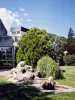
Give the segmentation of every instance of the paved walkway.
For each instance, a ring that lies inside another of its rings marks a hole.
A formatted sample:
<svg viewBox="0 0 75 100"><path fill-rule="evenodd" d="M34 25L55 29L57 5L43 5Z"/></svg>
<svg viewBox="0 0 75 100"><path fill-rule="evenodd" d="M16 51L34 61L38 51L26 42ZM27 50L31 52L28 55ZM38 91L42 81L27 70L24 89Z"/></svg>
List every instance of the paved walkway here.
<svg viewBox="0 0 75 100"><path fill-rule="evenodd" d="M0 76L5 76L9 75L9 71L11 70L0 70Z"/></svg>

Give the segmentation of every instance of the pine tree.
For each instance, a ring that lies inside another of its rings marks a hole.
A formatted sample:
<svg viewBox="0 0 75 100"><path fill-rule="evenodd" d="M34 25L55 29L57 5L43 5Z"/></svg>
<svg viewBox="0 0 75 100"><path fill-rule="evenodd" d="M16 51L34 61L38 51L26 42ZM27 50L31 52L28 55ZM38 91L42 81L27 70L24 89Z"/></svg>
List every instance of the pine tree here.
<svg viewBox="0 0 75 100"><path fill-rule="evenodd" d="M74 32L72 28L70 27L68 34L67 44L66 44L64 48L66 52L67 50L68 52L68 54L75 54L75 41Z"/></svg>
<svg viewBox="0 0 75 100"><path fill-rule="evenodd" d="M74 32L71 27L70 27L68 35L68 39L72 39L74 35Z"/></svg>

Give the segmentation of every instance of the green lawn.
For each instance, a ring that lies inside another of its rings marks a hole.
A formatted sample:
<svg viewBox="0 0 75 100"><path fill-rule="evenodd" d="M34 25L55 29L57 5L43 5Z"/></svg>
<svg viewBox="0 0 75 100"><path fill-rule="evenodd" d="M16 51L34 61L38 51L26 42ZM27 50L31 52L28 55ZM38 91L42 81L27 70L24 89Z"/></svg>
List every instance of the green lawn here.
<svg viewBox="0 0 75 100"><path fill-rule="evenodd" d="M34 88L36 87L32 87L24 86L26 87L22 86L16 86L15 84L9 83L7 82L7 78L3 77L0 77L0 100L75 100L75 92L69 93L54 94L41 93ZM58 83L70 86L75 87L75 67L70 67L72 66L68 67L68 66L63 67L62 65L61 69L65 71L64 73L64 77L67 79L60 80L56 80Z"/></svg>
<svg viewBox="0 0 75 100"><path fill-rule="evenodd" d="M70 86L75 88L75 66L62 66L61 69L65 71L64 74L65 79L60 80L56 80L57 83Z"/></svg>
<svg viewBox="0 0 75 100"><path fill-rule="evenodd" d="M42 94L37 97L38 96L34 97L34 99L32 100L75 100L75 93L71 92L73 93L65 93L52 95L51 94L47 95L48 94Z"/></svg>
<svg viewBox="0 0 75 100"><path fill-rule="evenodd" d="M75 93L74 92L70 93L55 94L40 93L40 92L35 89L35 87L31 87L25 86L24 87L20 86L15 86L17 85L10 83L6 83L5 85L5 81L3 85L1 81L0 88L0 100L75 100Z"/></svg>
<svg viewBox="0 0 75 100"><path fill-rule="evenodd" d="M0 86L2 84L6 84L7 83L8 85L7 78L6 77L2 77L1 75L0 80Z"/></svg>

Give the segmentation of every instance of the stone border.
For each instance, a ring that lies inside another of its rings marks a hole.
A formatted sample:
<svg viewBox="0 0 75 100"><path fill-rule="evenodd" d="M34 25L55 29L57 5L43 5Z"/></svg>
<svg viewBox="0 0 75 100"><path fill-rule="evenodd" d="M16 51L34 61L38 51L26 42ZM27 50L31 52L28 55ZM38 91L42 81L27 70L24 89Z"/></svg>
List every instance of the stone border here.
<svg viewBox="0 0 75 100"><path fill-rule="evenodd" d="M71 92L75 92L75 88L69 87L70 86L61 85L57 85L54 87L58 88L62 88L61 89L55 90L46 90L41 87L37 87L35 88L41 92L46 93L51 93L55 94L60 93L64 93Z"/></svg>

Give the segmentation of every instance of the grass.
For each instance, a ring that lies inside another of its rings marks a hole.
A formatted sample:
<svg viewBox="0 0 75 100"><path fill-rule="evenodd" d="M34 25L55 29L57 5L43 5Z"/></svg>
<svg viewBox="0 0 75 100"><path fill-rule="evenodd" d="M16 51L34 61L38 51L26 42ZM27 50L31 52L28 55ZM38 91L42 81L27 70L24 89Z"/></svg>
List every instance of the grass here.
<svg viewBox="0 0 75 100"><path fill-rule="evenodd" d="M66 93L51 95L53 94L48 95L50 94L46 95L48 94L43 94L38 97L36 97L32 100L75 100L75 93L73 92L71 93Z"/></svg>
<svg viewBox="0 0 75 100"><path fill-rule="evenodd" d="M75 100L75 92L69 93L54 94L42 93L41 93L38 91L37 91L35 87L23 86L16 86L15 84L9 83L7 82L7 78L3 77L0 77L0 100ZM60 80L56 80L57 83L58 81L58 83L70 86L75 87L75 67L73 66L74 67L70 66L71 67L67 66L64 66L66 67L62 66L61 69L65 71L64 74L65 79Z"/></svg>
<svg viewBox="0 0 75 100"><path fill-rule="evenodd" d="M38 91L37 91L35 87L25 86L17 86L14 84L10 83L6 83L6 80L5 82L3 81L2 81L0 85L0 100L75 100L75 93L74 92L70 93L54 94L56 95L53 94L41 93ZM4 82L4 83L3 85L2 82ZM1 77L0 79L2 79Z"/></svg>
<svg viewBox="0 0 75 100"><path fill-rule="evenodd" d="M64 74L65 79L60 80L56 80L57 83L70 86L75 88L75 66L62 66L61 69L66 72L62 73Z"/></svg>
<svg viewBox="0 0 75 100"><path fill-rule="evenodd" d="M8 84L7 79L6 77L0 76L0 85L3 84Z"/></svg>

